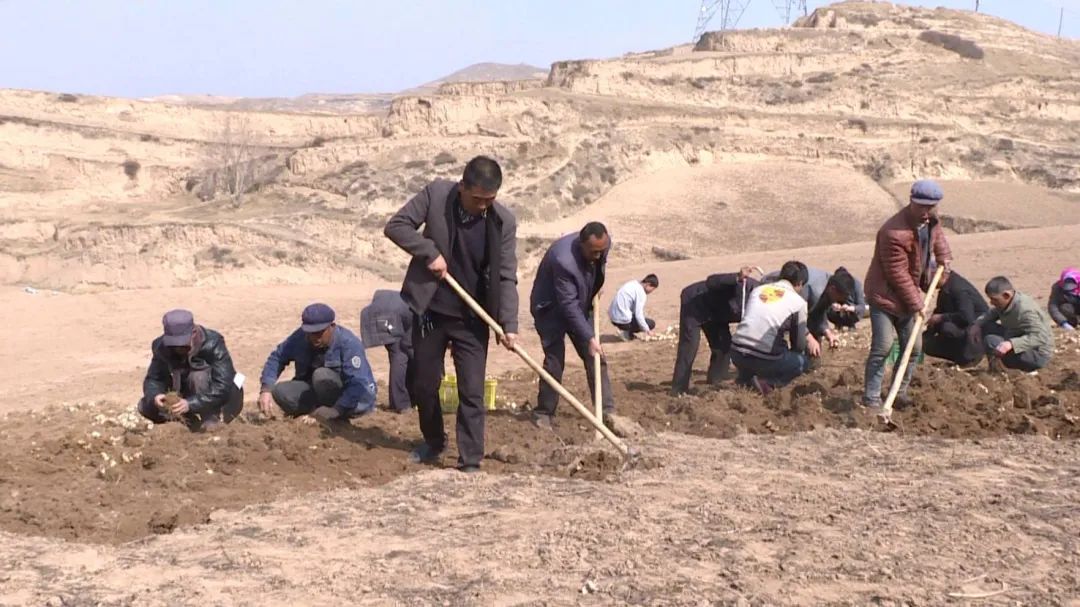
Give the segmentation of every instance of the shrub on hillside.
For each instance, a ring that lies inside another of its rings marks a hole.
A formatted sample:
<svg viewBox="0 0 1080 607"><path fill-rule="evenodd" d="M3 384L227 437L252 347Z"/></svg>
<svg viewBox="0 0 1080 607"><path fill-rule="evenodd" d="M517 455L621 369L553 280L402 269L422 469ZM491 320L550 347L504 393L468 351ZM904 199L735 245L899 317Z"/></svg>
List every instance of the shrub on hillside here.
<svg viewBox="0 0 1080 607"><path fill-rule="evenodd" d="M137 176L141 166L139 162L135 160L126 160L122 165L123 171L128 178L134 180Z"/></svg>
<svg viewBox="0 0 1080 607"><path fill-rule="evenodd" d="M918 38L922 41L946 49L966 58L980 60L984 58L984 51L975 42L953 35L931 30L921 32Z"/></svg>
<svg viewBox="0 0 1080 607"><path fill-rule="evenodd" d="M814 84L819 84L831 82L835 80L835 74L831 72L822 72L806 78L806 82Z"/></svg>
<svg viewBox="0 0 1080 607"><path fill-rule="evenodd" d="M57 96L58 101L63 102L69 103L73 103L78 101L78 97L76 95L64 93Z"/></svg>

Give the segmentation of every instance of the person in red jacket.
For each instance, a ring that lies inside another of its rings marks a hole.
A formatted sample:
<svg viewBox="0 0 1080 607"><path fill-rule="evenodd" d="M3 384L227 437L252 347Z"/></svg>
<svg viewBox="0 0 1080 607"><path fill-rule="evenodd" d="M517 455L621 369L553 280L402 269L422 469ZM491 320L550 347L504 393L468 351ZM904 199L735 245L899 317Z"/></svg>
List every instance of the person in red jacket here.
<svg viewBox="0 0 1080 607"><path fill-rule="evenodd" d="M877 233L875 249L865 281L865 292L870 311L872 338L871 349L865 365L865 388L863 404L869 408L881 407L885 361L897 335L901 344L907 344L916 318L924 314L925 293L938 264L948 268L952 260L951 251L937 217L937 208L944 195L941 187L931 179L913 183L909 204L885 222ZM901 408L910 404L907 391L915 366L909 364L898 394L897 403ZM917 360L921 347L921 334L912 355L912 360Z"/></svg>

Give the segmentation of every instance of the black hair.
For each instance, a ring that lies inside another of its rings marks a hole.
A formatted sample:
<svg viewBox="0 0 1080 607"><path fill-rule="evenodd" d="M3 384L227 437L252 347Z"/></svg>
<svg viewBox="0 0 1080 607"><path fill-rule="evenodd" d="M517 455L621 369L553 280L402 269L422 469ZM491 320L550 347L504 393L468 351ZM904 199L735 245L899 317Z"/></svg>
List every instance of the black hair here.
<svg viewBox="0 0 1080 607"><path fill-rule="evenodd" d="M808 280L808 270L806 265L799 261L792 260L785 263L782 267L780 273L780 279L788 281L793 285L805 285Z"/></svg>
<svg viewBox="0 0 1080 607"><path fill-rule="evenodd" d="M588 222L579 233L578 241L582 243L586 242L592 238L602 238L608 234L606 227L601 222Z"/></svg>
<svg viewBox="0 0 1080 607"><path fill-rule="evenodd" d="M502 183L502 172L498 163L490 157L484 156L477 156L468 162L465 167L462 180L466 187L476 187L485 192L494 193L498 191Z"/></svg>
<svg viewBox="0 0 1080 607"><path fill-rule="evenodd" d="M654 288L658 288L659 284L658 277L654 274L649 274L643 278L641 282L646 285L652 286Z"/></svg>
<svg viewBox="0 0 1080 607"><path fill-rule="evenodd" d="M833 274L829 279L827 285L834 288L846 297L850 297L855 292L855 279L846 268L841 266L835 270Z"/></svg>
<svg viewBox="0 0 1080 607"><path fill-rule="evenodd" d="M985 291L988 296L994 296L999 295L1007 291L1013 291L1014 288L1009 279L1003 276L997 276L988 281L985 287Z"/></svg>

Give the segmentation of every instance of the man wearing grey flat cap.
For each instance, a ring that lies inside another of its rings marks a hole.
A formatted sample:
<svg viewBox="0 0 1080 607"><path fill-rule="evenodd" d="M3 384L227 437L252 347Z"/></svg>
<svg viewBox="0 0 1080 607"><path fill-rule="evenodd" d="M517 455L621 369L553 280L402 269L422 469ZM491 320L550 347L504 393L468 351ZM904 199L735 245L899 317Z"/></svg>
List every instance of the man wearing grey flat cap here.
<svg viewBox="0 0 1080 607"><path fill-rule="evenodd" d="M137 407L140 414L155 423L181 420L192 431L213 432L236 417L243 407L242 377L237 374L221 333L196 324L190 310L175 309L166 313L162 319L163 334L151 344L152 358L143 383L143 396ZM177 394L174 399L166 395L171 392Z"/></svg>
<svg viewBox="0 0 1080 607"><path fill-rule="evenodd" d="M361 340L347 329L336 324L334 310L324 303L313 303L304 309L301 316L302 326L295 331L270 354L262 370L259 406L263 414L269 416L275 402L288 417L308 416L321 422L356 417L375 411L376 386ZM295 376L291 381L277 382L280 375L291 362L294 366Z"/></svg>
<svg viewBox="0 0 1080 607"><path fill-rule="evenodd" d="M881 394L886 359L897 335L902 345L907 343L917 317L924 314L925 294L937 265L945 266L947 272L952 260L952 254L937 215L937 208L944 196L941 187L933 180L920 180L913 184L908 205L886 221L877 234L875 249L865 281L865 295L870 308L872 338L871 349L865 367L865 390L862 403L872 410L882 406ZM903 378L897 399L898 409L912 404L907 392L916 365L909 365ZM911 359L917 360L922 347L919 334Z"/></svg>

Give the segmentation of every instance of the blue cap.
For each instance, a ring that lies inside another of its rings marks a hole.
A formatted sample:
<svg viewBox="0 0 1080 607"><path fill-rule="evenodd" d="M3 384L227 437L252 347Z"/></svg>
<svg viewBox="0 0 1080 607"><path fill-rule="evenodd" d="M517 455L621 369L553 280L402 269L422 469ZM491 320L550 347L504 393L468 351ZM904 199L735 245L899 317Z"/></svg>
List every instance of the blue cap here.
<svg viewBox="0 0 1080 607"><path fill-rule="evenodd" d="M193 315L190 311L183 309L176 309L168 311L162 318L163 329L163 345L176 347L190 345L194 330L194 322Z"/></svg>
<svg viewBox="0 0 1080 607"><path fill-rule="evenodd" d="M301 328L304 332L313 333L323 331L333 323L335 319L335 314L332 308L325 304L321 303L313 303L306 307L302 313L302 324Z"/></svg>
<svg viewBox="0 0 1080 607"><path fill-rule="evenodd" d="M919 180L912 184L910 198L910 202L921 205L928 206L936 206L943 198L943 191L939 184L932 180Z"/></svg>

